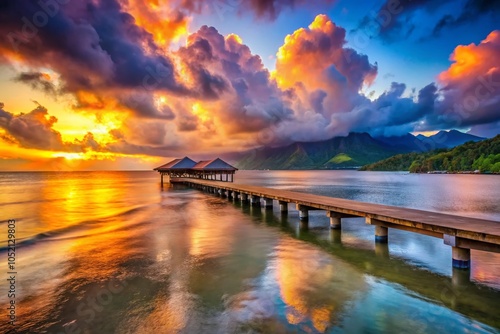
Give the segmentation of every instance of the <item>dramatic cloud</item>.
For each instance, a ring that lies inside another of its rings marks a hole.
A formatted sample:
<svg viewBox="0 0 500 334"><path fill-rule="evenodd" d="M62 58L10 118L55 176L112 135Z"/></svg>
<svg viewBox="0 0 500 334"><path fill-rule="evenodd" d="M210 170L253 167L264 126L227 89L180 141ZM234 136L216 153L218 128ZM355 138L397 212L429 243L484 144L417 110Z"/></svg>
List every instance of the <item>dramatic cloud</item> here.
<svg viewBox="0 0 500 334"><path fill-rule="evenodd" d="M50 116L46 108L35 102L38 107L27 113L14 114L4 109L4 104L0 102L0 139L7 143L21 148L82 154L82 157L93 157L100 153L107 158L116 158L113 154L163 156L171 156L176 154L183 146L172 132L163 124L152 121L144 121L140 123L129 121L122 130L114 129L110 131L113 141L99 142L93 133L87 133L83 138L65 142L60 132L53 128L58 121L56 117Z"/></svg>
<svg viewBox="0 0 500 334"><path fill-rule="evenodd" d="M137 92L131 92L124 96L118 97L118 102L124 107L132 110L135 116L143 118L155 119L159 119L170 120L175 118L175 115L172 110L169 106L161 102L160 99L156 98L152 94L144 92L139 91Z"/></svg>
<svg viewBox="0 0 500 334"><path fill-rule="evenodd" d="M55 96L57 93L56 87L52 81L50 75L46 73L36 72L23 72L14 78L15 81L25 83L29 85L34 89L42 91L49 95Z"/></svg>
<svg viewBox="0 0 500 334"><path fill-rule="evenodd" d="M242 5L249 8L253 10L260 16L266 17L274 19L278 16L281 11L287 8L292 8L298 6L306 6L310 8L315 7L321 5L323 8L325 4L329 4L334 2L334 0L272 0L251 0L249 1L240 1Z"/></svg>
<svg viewBox="0 0 500 334"><path fill-rule="evenodd" d="M377 73L377 67L369 63L367 56L359 54L352 49L344 47L346 31L332 22L326 15L318 15L308 29L301 28L285 38L285 43L280 49L277 56L276 71L280 86L290 87L300 78L301 82L318 87L324 86L323 81L327 80L327 86L333 85L357 92L365 84L371 84ZM317 72L311 75L308 70ZM319 78L314 74L320 74Z"/></svg>
<svg viewBox="0 0 500 334"><path fill-rule="evenodd" d="M180 95L196 94L179 80L171 58L156 43L152 34L136 24L134 17L124 11L115 0L92 1L88 0L69 5L58 5L47 12L36 2L25 2L11 1L3 3L0 15L0 48L5 62L20 62L33 68L49 67L60 76L63 91L74 93L85 92L90 93L114 91L119 96L130 90L141 90L145 92L158 91Z"/></svg>
<svg viewBox="0 0 500 334"><path fill-rule="evenodd" d="M436 102L436 111L426 119L425 126L434 128L445 127L449 128L458 127L468 127L500 121L500 67L498 61L500 57L500 31L493 31L479 44L461 45L456 48L450 58L453 62L449 69L441 73L438 78L439 83L442 87L440 100Z"/></svg>
<svg viewBox="0 0 500 334"><path fill-rule="evenodd" d="M260 59L235 35L225 38L214 28L204 27L187 38L187 45L174 53L165 48L178 33L159 35L158 31L172 25L174 30L180 32L187 22L182 13L174 11L155 11L153 2L143 7L141 1L87 0L71 6L59 5L51 9L52 16L42 26L38 20L41 13L47 17L47 11L35 3L22 4L14 1L2 4L0 38L1 61L34 69L19 75L16 79L48 93L70 94L75 98L74 110L93 112L99 117L107 113L125 111L141 122L124 122L120 130L124 138L114 138L133 146L133 152L148 151L192 143L201 150L199 139L203 138L204 146L241 147L248 144L250 134L259 132L287 117L291 112L279 89ZM43 67L58 75L58 89L41 70ZM145 143L140 141L137 134L148 134L149 138ZM277 2L273 8L281 8L285 3ZM160 122L152 126L147 120ZM122 143L120 147L130 147ZM28 18L24 22L20 17Z"/></svg>
<svg viewBox="0 0 500 334"><path fill-rule="evenodd" d="M65 5L52 0L49 7L46 3L9 1L1 3L0 20L0 62L32 68L14 79L50 94L71 94L76 101L74 109L106 113L110 111L129 111L136 117L163 120L173 120L177 115L170 102L181 98L201 100L216 100L229 89L230 82L224 77L217 74L211 69L191 61L180 60L167 49L169 43L186 30L188 19L180 11L168 10L169 6L162 6L161 10L153 11L154 3L145 3L141 1L87 0ZM41 70L48 68L58 76L58 87ZM175 67L175 62L183 63L182 73ZM184 120L191 117L182 115L183 110L179 110L179 119Z"/></svg>
<svg viewBox="0 0 500 334"><path fill-rule="evenodd" d="M438 76L436 84L432 83L420 90L417 96L410 95L405 98L402 93L406 88L404 84L393 84L391 89L369 104L361 105L354 110L364 110L356 114L363 114L354 123L350 123L349 129L367 131L373 134L400 134L413 131L425 131L460 128L465 129L470 128L472 133L482 136L491 136L498 133L498 124L500 120L500 67L498 63L500 56L500 31L492 31L480 44L461 45L457 46L450 58L452 63L449 68Z"/></svg>
<svg viewBox="0 0 500 334"><path fill-rule="evenodd" d="M311 1L301 0L250 0L246 1L238 0L157 0L153 1L147 0L118 0L126 12L132 15L135 19L136 24L152 34L156 44L167 48L172 42L188 36L188 28L192 14L209 13L218 15L221 19L226 15L245 15L251 12L256 18L275 20L283 10L296 8L300 6L306 6L309 8L325 8L325 6L335 2L335 0L315 0Z"/></svg>
<svg viewBox="0 0 500 334"><path fill-rule="evenodd" d="M231 12L236 12L239 14L247 13L249 9L259 18L275 20L284 9L292 9L301 6L306 6L309 8L325 8L325 6L335 2L335 0L250 0L212 0L208 1L204 0L181 0L176 2L176 5L193 12L200 12L205 9L206 10L218 13L221 16Z"/></svg>
<svg viewBox="0 0 500 334"><path fill-rule="evenodd" d="M119 0L125 10L135 18L136 24L152 34L155 42L162 47L168 47L172 41L176 41L187 35L190 18L186 13L192 11L178 2L180 1L164 0L149 1L147 0Z"/></svg>
<svg viewBox="0 0 500 334"><path fill-rule="evenodd" d="M293 93L293 107L296 124L287 123L286 129L290 132L290 137L296 140L303 140L307 137L317 139L324 139L336 134L346 133L350 129L340 127L337 121L343 114L348 113L358 106L367 103L366 98L359 93L362 88L371 84L377 75L377 66L370 64L367 56L359 54L354 50L346 47L345 29L336 25L326 15L318 15L308 29L301 28L285 38L285 43L279 50L277 56L275 78L281 89L290 89ZM284 127L280 132L280 136L286 136Z"/></svg>
<svg viewBox="0 0 500 334"><path fill-rule="evenodd" d="M337 125L358 132L368 132L376 136L399 136L415 130L419 125L419 121L430 112L434 111L434 104L437 97L437 87L433 84L428 85L419 91L417 96L409 95L405 98L406 88L406 84L393 82L390 89L386 91L373 101L368 100L364 103L356 107L350 112L338 118Z"/></svg>
<svg viewBox="0 0 500 334"><path fill-rule="evenodd" d="M470 127L500 121L500 68L497 63L500 58L500 32L494 31L478 45L458 46L450 58L453 62L449 69L439 75L437 84L431 83L416 93L407 90L404 83L395 83L375 100L370 100L361 93L363 86L369 85L375 78L377 71L376 65L371 65L367 57L345 47L345 30L331 22L326 16L318 16L308 29L300 29L286 38L285 43L280 49L277 58L275 77L281 88L293 90L293 118L276 127L277 137L298 140L324 139L354 131L365 131L375 135L402 135L408 132Z"/></svg>
<svg viewBox="0 0 500 334"><path fill-rule="evenodd" d="M61 134L53 129L53 125L57 122L57 118L48 115L47 109L38 104L36 108L26 114L23 113L16 115L4 110L3 103L0 103L0 126L5 132L3 139L13 143L18 143L20 146L45 150L64 150L68 147L62 142Z"/></svg>
<svg viewBox="0 0 500 334"><path fill-rule="evenodd" d="M291 113L283 99L283 94L270 78L270 73L264 66L259 56L253 55L248 47L242 43L238 36L231 35L226 38L218 33L215 28L203 26L198 32L189 36L187 46L180 49L178 53L180 57L190 70L190 75L195 79L199 77L198 68L204 69L209 68L223 78L226 91L223 97L211 105L205 105L207 112L213 117L217 117L228 133L254 132L262 130L274 122L284 119ZM215 90L211 86L207 86L206 90ZM222 89L222 84L214 87Z"/></svg>

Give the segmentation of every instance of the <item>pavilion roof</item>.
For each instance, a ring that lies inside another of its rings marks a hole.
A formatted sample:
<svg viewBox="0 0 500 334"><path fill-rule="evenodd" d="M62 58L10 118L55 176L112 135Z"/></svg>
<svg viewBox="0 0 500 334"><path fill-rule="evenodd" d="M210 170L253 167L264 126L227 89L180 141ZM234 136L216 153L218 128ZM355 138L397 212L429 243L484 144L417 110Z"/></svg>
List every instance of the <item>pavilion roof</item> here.
<svg viewBox="0 0 500 334"><path fill-rule="evenodd" d="M196 162L191 159L187 157L185 157L181 159L175 159L166 164L163 165L154 169L155 170L172 170L189 169L193 168L196 164Z"/></svg>
<svg viewBox="0 0 500 334"><path fill-rule="evenodd" d="M205 171L234 171L239 170L228 163L219 158L214 159L210 160L200 161L198 163L187 157L180 159L175 159L161 166L154 169L156 171L184 170Z"/></svg>
<svg viewBox="0 0 500 334"><path fill-rule="evenodd" d="M231 171L235 171L238 169L219 158L216 158L216 159L198 162L193 168L193 170L204 170L213 171L218 170Z"/></svg>

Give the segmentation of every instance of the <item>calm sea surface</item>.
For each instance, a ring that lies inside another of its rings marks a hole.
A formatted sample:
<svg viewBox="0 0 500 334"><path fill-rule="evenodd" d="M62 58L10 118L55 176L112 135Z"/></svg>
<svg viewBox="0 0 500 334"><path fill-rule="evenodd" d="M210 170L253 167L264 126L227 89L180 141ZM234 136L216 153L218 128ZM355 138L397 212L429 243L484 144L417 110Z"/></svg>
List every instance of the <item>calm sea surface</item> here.
<svg viewBox="0 0 500 334"><path fill-rule="evenodd" d="M462 271L453 271L451 267L451 249L439 239L390 229L388 246L374 244L373 228L357 218L343 220L342 233L330 230L325 212L315 211L310 214L309 229L301 228L297 212L290 206L289 216L283 217L276 208L272 211L252 207L181 186L160 188L158 175L153 172L57 172L53 173L0 173L0 334L15 328L20 333L438 333L500 333L500 254L472 251L472 267L469 281ZM430 175L345 171L239 171L236 176L237 182L370 202L429 210L500 221L500 177L480 175ZM14 326L8 325L9 289L7 259L7 219L16 219L15 300L17 318Z"/></svg>

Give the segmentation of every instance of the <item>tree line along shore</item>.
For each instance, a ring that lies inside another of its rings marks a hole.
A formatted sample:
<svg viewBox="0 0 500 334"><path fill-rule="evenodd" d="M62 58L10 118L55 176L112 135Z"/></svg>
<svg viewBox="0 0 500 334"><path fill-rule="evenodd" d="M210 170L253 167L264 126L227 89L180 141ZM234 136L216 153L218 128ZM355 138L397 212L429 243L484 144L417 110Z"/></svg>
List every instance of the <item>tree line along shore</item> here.
<svg viewBox="0 0 500 334"><path fill-rule="evenodd" d="M408 171L412 173L459 173L463 174L467 173L484 174L500 174L500 135L495 136L497 137L478 142L469 142L451 149L439 149L428 152L400 154L374 163L363 166L360 170L365 171Z"/></svg>

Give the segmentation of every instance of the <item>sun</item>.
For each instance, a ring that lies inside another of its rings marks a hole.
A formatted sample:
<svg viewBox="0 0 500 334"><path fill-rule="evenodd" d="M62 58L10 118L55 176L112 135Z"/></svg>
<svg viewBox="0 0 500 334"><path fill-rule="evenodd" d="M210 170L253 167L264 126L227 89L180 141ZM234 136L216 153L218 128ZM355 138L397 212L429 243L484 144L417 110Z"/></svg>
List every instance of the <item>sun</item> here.
<svg viewBox="0 0 500 334"><path fill-rule="evenodd" d="M53 155L54 158L63 158L67 160L81 160L85 159L85 155L82 153L74 153L62 152L58 152Z"/></svg>

